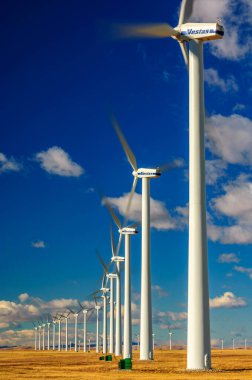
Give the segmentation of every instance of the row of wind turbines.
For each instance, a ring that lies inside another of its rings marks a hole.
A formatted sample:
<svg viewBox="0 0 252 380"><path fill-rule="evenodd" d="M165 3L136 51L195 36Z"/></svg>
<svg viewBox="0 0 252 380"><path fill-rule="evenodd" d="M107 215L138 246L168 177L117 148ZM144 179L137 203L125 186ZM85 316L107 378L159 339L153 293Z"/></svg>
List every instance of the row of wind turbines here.
<svg viewBox="0 0 252 380"><path fill-rule="evenodd" d="M85 307L78 301L80 309L76 311L69 309L64 313L58 313L52 317L49 314L47 317L47 321L39 320L33 322L34 328L34 350L45 350L45 348L55 350L61 351L63 345L66 351L71 350L72 342L69 342L69 321L73 315L74 319L74 350L77 352L80 348L78 344L78 317L81 312L83 313L83 351L87 353L87 342L90 350L90 339L87 340L87 322L92 316L95 310L96 312L96 352L99 352L99 312L101 307L97 301L97 297L94 297L95 306L91 307ZM65 343L62 342L62 322L65 322ZM58 327L56 332L56 326ZM57 343L56 341L58 335Z"/></svg>
<svg viewBox="0 0 252 380"><path fill-rule="evenodd" d="M189 23L188 21L196 4L193 0L182 0L178 25L174 28L167 24L114 25L115 36L121 38L162 38L171 37L179 43L189 75L189 257L188 280L188 306L187 369L211 369L208 273L206 218L205 163L204 132L205 117L204 102L203 51L203 42L224 38L224 29L219 20L215 23ZM131 236L137 234L137 225L127 225L130 213L130 207L138 179L142 179L141 262L141 300L140 323L140 360L153 360L152 303L151 294L150 237L150 180L161 176L162 168L138 168L135 156L128 144L116 120L113 116L113 125L128 160L133 170L133 183L127 206L123 223L119 219L105 197L103 201L119 231L119 237L117 246L115 245L112 229L111 234L112 257L107 265L99 255L100 261L104 269L104 274L101 288L93 293L93 297L101 294L103 301L103 352L107 353L107 312L108 294L110 299L110 352L118 355L122 355L121 297L121 271L123 262L125 267L124 300L124 358L130 358L132 354L131 289ZM114 280L116 285L115 348L114 343ZM125 243L125 256L119 256L123 236Z"/></svg>

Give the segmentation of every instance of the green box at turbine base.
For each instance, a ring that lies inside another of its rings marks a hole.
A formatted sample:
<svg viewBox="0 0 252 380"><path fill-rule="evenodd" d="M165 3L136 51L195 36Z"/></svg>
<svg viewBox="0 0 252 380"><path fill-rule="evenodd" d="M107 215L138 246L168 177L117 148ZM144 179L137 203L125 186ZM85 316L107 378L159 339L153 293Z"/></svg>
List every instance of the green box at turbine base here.
<svg viewBox="0 0 252 380"><path fill-rule="evenodd" d="M129 370L132 369L132 359L128 358L124 359L119 360L118 364L118 368L121 369Z"/></svg>

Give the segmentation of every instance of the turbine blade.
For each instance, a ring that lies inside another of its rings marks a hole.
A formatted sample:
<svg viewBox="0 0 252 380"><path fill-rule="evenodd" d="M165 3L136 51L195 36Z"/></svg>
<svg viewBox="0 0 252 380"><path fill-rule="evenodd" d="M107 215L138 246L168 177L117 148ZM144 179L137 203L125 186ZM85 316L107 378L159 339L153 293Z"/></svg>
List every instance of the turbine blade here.
<svg viewBox="0 0 252 380"><path fill-rule="evenodd" d="M122 228L121 223L119 219L115 213L113 209L109 203L106 197L103 197L102 200L103 204L104 203L108 210L114 222L120 230Z"/></svg>
<svg viewBox="0 0 252 380"><path fill-rule="evenodd" d="M112 223L110 223L110 230L111 244L112 254L113 258L115 255L115 251L116 253L115 249L115 245L114 236Z"/></svg>
<svg viewBox="0 0 252 380"><path fill-rule="evenodd" d="M81 308L82 311L84 308L80 301L78 299L77 301L78 303Z"/></svg>
<svg viewBox="0 0 252 380"><path fill-rule="evenodd" d="M189 19L192 13L193 9L193 0L182 0L180 11L179 20L179 26L187 22Z"/></svg>
<svg viewBox="0 0 252 380"><path fill-rule="evenodd" d="M111 118L112 120L112 124L115 130L120 141L124 151L126 155L128 160L134 171L137 171L137 165L135 156L132 151L127 142L122 132L116 119L114 115L113 114Z"/></svg>
<svg viewBox="0 0 252 380"><path fill-rule="evenodd" d="M139 38L137 37L144 38L165 38L179 35L179 32L177 31L167 23L140 23L136 24L113 24L111 28L112 32L112 37L116 38Z"/></svg>
<svg viewBox="0 0 252 380"><path fill-rule="evenodd" d="M179 41L179 45L181 49L182 54L187 68L188 71L189 69L189 58L187 49L186 44L186 43L184 40L183 42Z"/></svg>
<svg viewBox="0 0 252 380"><path fill-rule="evenodd" d="M134 193L135 193L135 189L137 184L138 178L139 177L135 176L134 179L131 191L129 196L128 203L126 207L124 220L123 225L124 226L126 226L127 222L129 218L130 209Z"/></svg>
<svg viewBox="0 0 252 380"><path fill-rule="evenodd" d="M119 239L116 251L116 255L117 257L120 251L121 244L122 240L122 234L120 231Z"/></svg>
<svg viewBox="0 0 252 380"><path fill-rule="evenodd" d="M99 254L97 250L96 253L96 254L100 262L104 269L105 273L108 273L108 269L105 263Z"/></svg>

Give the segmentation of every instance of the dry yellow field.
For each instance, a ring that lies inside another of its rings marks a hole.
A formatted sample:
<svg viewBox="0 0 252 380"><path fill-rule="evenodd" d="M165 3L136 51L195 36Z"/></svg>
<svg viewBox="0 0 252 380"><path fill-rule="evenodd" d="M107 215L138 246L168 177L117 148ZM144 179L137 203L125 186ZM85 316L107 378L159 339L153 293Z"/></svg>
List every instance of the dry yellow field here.
<svg viewBox="0 0 252 380"><path fill-rule="evenodd" d="M206 372L189 372L184 370L186 363L186 351L155 351L155 361L149 362L140 362L138 358L138 353L134 353L133 367L132 371L118 370L118 359L111 362L98 361L99 356L95 353L55 352L20 350L0 350L0 379L8 380L35 379L59 379L63 380L76 379L109 379L179 379L183 380L194 379L210 379L214 380L225 379L231 380L246 379L252 379L252 350L235 350L213 351L212 364L213 370Z"/></svg>

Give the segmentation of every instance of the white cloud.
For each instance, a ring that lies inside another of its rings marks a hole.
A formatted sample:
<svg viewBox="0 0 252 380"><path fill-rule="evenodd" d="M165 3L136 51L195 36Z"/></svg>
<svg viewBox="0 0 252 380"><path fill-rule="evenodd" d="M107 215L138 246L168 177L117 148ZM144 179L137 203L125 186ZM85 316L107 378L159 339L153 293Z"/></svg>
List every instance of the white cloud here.
<svg viewBox="0 0 252 380"><path fill-rule="evenodd" d="M229 243L227 244L235 243L246 244L252 242L252 183L247 175L240 175L235 181L231 182L223 187L225 194L211 200L212 208L219 214L229 218L231 222L226 226L221 225L219 226L211 224L208 227L209 237L214 241L220 240L223 243Z"/></svg>
<svg viewBox="0 0 252 380"><path fill-rule="evenodd" d="M206 163L206 184L210 185L214 185L216 183L219 178L221 178L226 175L227 164L223 161L219 159L215 159L217 160L206 160L205 165Z"/></svg>
<svg viewBox="0 0 252 380"><path fill-rule="evenodd" d="M170 214L166 207L164 202L159 201L152 198L150 198L151 227L155 228L159 230L167 230L176 229L177 225L176 221ZM130 220L141 221L141 204L142 198L141 194L135 193L132 199L131 207L130 212ZM130 193L127 193L122 196L118 198L113 198L107 197L107 200L112 207L116 207L120 214L124 216L128 202L129 197Z"/></svg>
<svg viewBox="0 0 252 380"><path fill-rule="evenodd" d="M248 268L240 266L234 266L233 270L234 269L236 271L242 273L246 273L244 274L248 275L249 278L252 279L252 268Z"/></svg>
<svg viewBox="0 0 252 380"><path fill-rule="evenodd" d="M251 45L250 30L251 32L251 16L247 17L251 14L251 7L250 0L212 0L208 2L207 7L204 0L195 0L191 21L202 22L215 22L219 16L223 21L225 32L224 39L217 41L211 41L209 45L210 46L210 50L216 57L232 60L238 60L242 58L250 51Z"/></svg>
<svg viewBox="0 0 252 380"><path fill-rule="evenodd" d="M236 308L245 307L247 306L247 302L246 301L243 297L239 297L235 296L235 294L231 292L225 292L222 296L216 297L212 299L210 299L210 306L212 309L221 308Z"/></svg>
<svg viewBox="0 0 252 380"><path fill-rule="evenodd" d="M25 302L29 297L29 294L27 293L23 293L18 296L18 297L21 303Z"/></svg>
<svg viewBox="0 0 252 380"><path fill-rule="evenodd" d="M10 329L5 331L1 332L0 339L0 346L15 346L20 345L25 346L29 346L33 344L34 336L34 331L32 330L16 330Z"/></svg>
<svg viewBox="0 0 252 380"><path fill-rule="evenodd" d="M168 297L168 292L164 289L158 285L153 285L152 288L153 291L155 291L159 298L163 298Z"/></svg>
<svg viewBox="0 0 252 380"><path fill-rule="evenodd" d="M226 80L222 79L219 75L217 71L217 70L210 68L204 70L204 75L206 83L211 87L217 87L223 91L223 92L234 91L238 91L239 88L237 83L234 77L230 75Z"/></svg>
<svg viewBox="0 0 252 380"><path fill-rule="evenodd" d="M6 301L4 300L0 301L0 317L1 323L16 324L18 323L32 321L37 319L49 314L54 315L58 312L64 313L68 307L74 310L80 309L77 299L63 299L65 298L50 300L52 301L45 301L37 297L31 297L28 293L23 293L18 296L20 303L18 303L11 301ZM88 307L94 306L93 302L83 301L82 305Z"/></svg>
<svg viewBox="0 0 252 380"><path fill-rule="evenodd" d="M40 163L41 167L46 171L51 174L55 174L60 176L71 177L79 177L84 173L84 169L79 165L77 163L73 162L68 153L61 148L56 146L54 146L45 151L43 151L36 154L36 158Z"/></svg>
<svg viewBox="0 0 252 380"><path fill-rule="evenodd" d="M0 174L5 172L16 171L20 171L22 167L22 165L16 162L14 158L12 157L8 158L2 153L0 153Z"/></svg>
<svg viewBox="0 0 252 380"><path fill-rule="evenodd" d="M46 246L44 241L39 240L35 242L32 242L32 247L37 248L45 248Z"/></svg>
<svg viewBox="0 0 252 380"><path fill-rule="evenodd" d="M173 321L182 321L187 319L187 312L170 312L172 311L162 312L162 311L157 313L157 317L162 318L168 318L172 320Z"/></svg>
<svg viewBox="0 0 252 380"><path fill-rule="evenodd" d="M239 164L252 165L252 120L237 114L234 114L227 117L220 115L214 115L206 119L206 124L207 140L206 145L210 151L218 156L228 163Z"/></svg>
<svg viewBox="0 0 252 380"><path fill-rule="evenodd" d="M237 255L233 253L226 254L224 253L219 256L217 261L220 263L236 263L240 262L239 256L238 258Z"/></svg>
<svg viewBox="0 0 252 380"><path fill-rule="evenodd" d="M233 107L232 111L235 112L237 112L242 111L246 109L246 106L244 104L238 103Z"/></svg>

